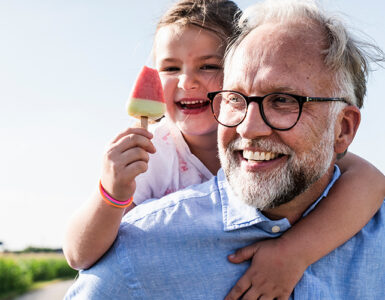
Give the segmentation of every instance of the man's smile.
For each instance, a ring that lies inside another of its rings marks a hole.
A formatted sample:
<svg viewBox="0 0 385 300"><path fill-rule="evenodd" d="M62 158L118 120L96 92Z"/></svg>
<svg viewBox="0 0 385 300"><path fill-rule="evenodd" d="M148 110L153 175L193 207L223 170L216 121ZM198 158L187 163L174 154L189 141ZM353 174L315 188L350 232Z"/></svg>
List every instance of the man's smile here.
<svg viewBox="0 0 385 300"><path fill-rule="evenodd" d="M272 160L283 154L281 154L272 152L257 151L245 150L242 153L243 158L247 160L262 161L267 161Z"/></svg>
<svg viewBox="0 0 385 300"><path fill-rule="evenodd" d="M236 157L238 157L240 164L241 168L243 168L248 172L259 172L263 170L267 171L269 169L282 167L282 163L288 159L289 155L277 152L256 150L243 149L245 150L236 150L235 153Z"/></svg>

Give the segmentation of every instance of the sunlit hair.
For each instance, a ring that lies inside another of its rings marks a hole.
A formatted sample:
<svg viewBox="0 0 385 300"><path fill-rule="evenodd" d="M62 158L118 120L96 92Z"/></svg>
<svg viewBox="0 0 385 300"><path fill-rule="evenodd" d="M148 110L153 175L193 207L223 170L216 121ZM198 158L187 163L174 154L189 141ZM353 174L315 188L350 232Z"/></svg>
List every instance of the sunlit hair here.
<svg viewBox="0 0 385 300"><path fill-rule="evenodd" d="M218 35L223 42L223 46L226 46L230 37L234 35L237 21L240 15L240 10L234 2L229 0L184 0L176 2L173 6L172 5L161 18L157 25L156 32L161 28L165 26L174 24L182 26L194 25L206 30L211 31Z"/></svg>
<svg viewBox="0 0 385 300"><path fill-rule="evenodd" d="M325 11L314 0L267 0L252 6L245 10L238 23L239 34L234 37L227 50L226 61L230 60L231 55L244 38L255 28L267 23L285 23L304 22L310 27L315 25L324 32L325 40L325 47L319 50L324 57L325 66L329 68L334 75L334 97L345 97L352 104L361 108L363 105L364 97L366 93L366 85L369 69L369 63L373 62L378 64L385 61L385 57L383 51L378 47L372 43L354 37L340 19L340 18Z"/></svg>

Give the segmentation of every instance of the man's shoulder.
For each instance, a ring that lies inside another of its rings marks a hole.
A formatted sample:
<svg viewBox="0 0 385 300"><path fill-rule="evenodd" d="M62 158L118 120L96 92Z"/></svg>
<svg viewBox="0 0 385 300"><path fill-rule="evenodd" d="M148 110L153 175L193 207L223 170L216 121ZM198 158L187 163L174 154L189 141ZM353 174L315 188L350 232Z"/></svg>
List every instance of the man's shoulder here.
<svg viewBox="0 0 385 300"><path fill-rule="evenodd" d="M342 245L310 266L296 286L294 293L302 295L300 299L385 299L385 290L383 287L385 276L385 201L382 206L365 227L354 236Z"/></svg>
<svg viewBox="0 0 385 300"><path fill-rule="evenodd" d="M175 210L179 208L194 210L207 209L207 206L215 206L220 202L218 190L217 177L214 177L203 183L190 186L181 190L169 194L159 199L149 199L137 206L126 214L121 223L133 223L144 218L155 218L159 215L171 210ZM202 205L204 203L204 208Z"/></svg>

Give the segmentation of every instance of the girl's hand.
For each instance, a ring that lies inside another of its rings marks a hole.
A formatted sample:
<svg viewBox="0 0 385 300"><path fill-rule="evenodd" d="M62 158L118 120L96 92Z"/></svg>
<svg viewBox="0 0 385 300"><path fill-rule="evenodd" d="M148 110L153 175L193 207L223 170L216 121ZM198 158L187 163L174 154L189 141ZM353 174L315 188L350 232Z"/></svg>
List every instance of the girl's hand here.
<svg viewBox="0 0 385 300"><path fill-rule="evenodd" d="M155 153L155 148L150 140L153 136L150 132L142 128L129 128L118 135L108 146L103 159L101 182L104 188L109 195L117 200L124 201L130 198L135 191L136 184L134 179L138 175L146 171L148 167L149 153Z"/></svg>
<svg viewBox="0 0 385 300"><path fill-rule="evenodd" d="M301 258L294 254L290 255L281 242L280 238L262 241L238 250L233 254L228 256L229 261L233 263L241 263L252 258L251 265L244 275L239 280L226 297L225 300L243 299L244 300L256 299L271 300L276 299L281 300L288 299L298 281L299 281L307 267L305 263L301 261Z"/></svg>

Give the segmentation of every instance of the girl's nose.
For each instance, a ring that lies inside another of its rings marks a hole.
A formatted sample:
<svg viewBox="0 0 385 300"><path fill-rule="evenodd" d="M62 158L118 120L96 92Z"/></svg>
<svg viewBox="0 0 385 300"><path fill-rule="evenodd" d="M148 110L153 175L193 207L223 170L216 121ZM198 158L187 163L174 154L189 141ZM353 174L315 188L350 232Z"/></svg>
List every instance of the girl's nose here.
<svg viewBox="0 0 385 300"><path fill-rule="evenodd" d="M197 78L193 73L194 72L185 72L179 76L178 88L185 90L195 89L199 87L199 82Z"/></svg>

